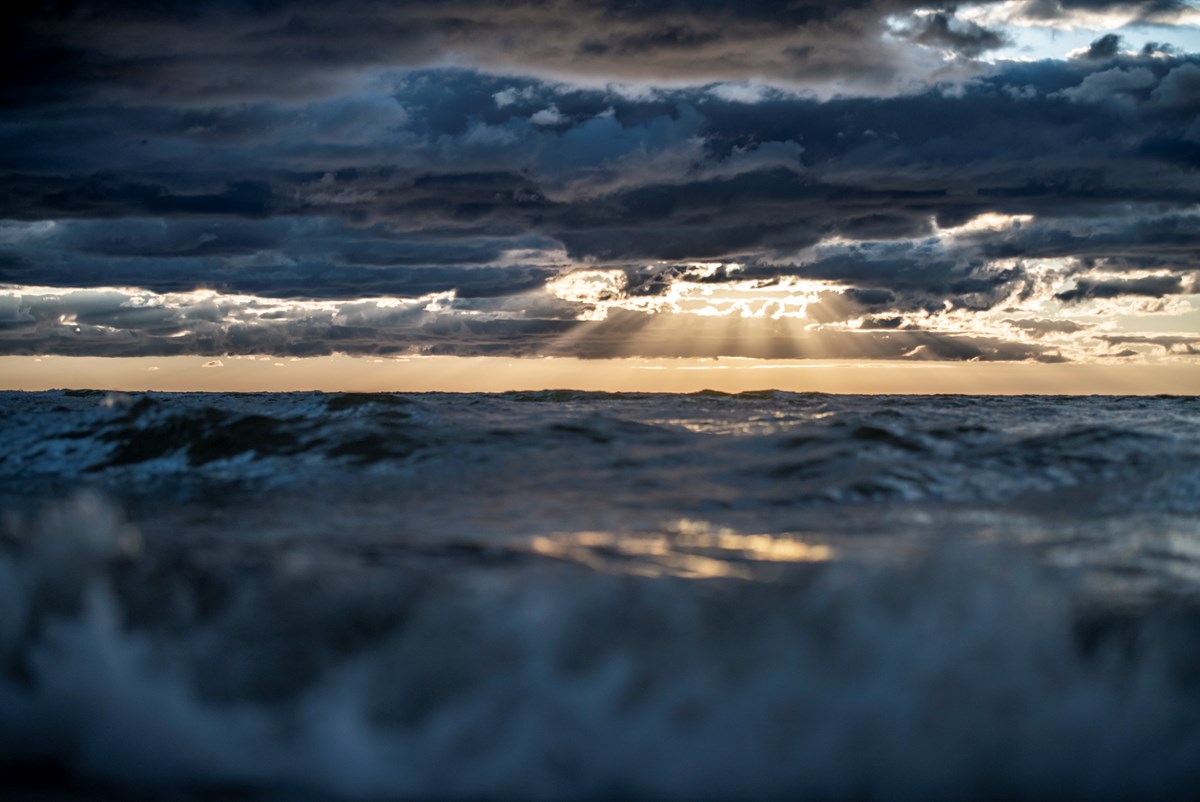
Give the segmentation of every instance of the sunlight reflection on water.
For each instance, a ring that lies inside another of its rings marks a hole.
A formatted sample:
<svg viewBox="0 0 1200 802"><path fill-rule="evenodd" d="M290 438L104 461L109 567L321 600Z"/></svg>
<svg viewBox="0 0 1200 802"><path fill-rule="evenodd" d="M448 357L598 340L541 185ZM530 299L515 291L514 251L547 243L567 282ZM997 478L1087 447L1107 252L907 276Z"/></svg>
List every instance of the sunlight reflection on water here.
<svg viewBox="0 0 1200 802"><path fill-rule="evenodd" d="M646 576L672 576L686 578L732 578L751 579L756 577L755 563L819 563L834 559L838 552L830 545L805 541L788 534L743 534L727 527L716 527L704 521L682 518L671 523L658 533L623 533L588 531L533 537L530 542L530 549L540 555L576 562L597 570Z"/></svg>

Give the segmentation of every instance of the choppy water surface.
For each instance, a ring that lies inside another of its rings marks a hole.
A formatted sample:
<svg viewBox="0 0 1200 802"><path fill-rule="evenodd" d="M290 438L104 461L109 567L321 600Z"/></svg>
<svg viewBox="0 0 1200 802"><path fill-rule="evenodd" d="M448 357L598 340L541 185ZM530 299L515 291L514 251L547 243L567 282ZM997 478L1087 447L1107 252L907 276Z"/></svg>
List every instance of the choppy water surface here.
<svg viewBox="0 0 1200 802"><path fill-rule="evenodd" d="M33 796L226 798L717 799L1193 798L1200 781L1200 398L855 397L797 394L610 395L558 392L491 395L0 394L0 784Z"/></svg>

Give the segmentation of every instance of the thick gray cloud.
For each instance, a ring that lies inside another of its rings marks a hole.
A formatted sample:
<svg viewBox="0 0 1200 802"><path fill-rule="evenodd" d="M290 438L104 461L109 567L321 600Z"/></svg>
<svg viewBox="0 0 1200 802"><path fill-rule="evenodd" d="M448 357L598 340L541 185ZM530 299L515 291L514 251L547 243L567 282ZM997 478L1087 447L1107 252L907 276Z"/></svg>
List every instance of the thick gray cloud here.
<svg viewBox="0 0 1200 802"><path fill-rule="evenodd" d="M1091 43L1083 57L1090 59L1109 59L1114 57L1118 54L1122 39L1120 35L1111 33L1103 36Z"/></svg>
<svg viewBox="0 0 1200 802"><path fill-rule="evenodd" d="M895 98L851 98L822 102L769 91L752 104L727 99L714 89L660 90L639 96L458 71L404 73L351 101L345 98L287 109L269 103L201 114L119 107L84 114L34 113L0 131L0 169L5 169L4 215L29 219L70 216L197 215L276 216L282 214L335 215L357 220L395 213L414 203L444 208L453 221L485 216L490 210L530 210L646 189L735 182L750 173L792 173L794 188L771 184L764 191L825 200L817 183L837 184L849 206L857 184L864 194L863 226L897 220L905 205L875 208L865 190L874 187L879 201L914 199L952 215L949 201L978 208L1001 203L997 198L1042 196L1045 206L1130 199L1188 200L1194 185L1164 166L1154 142L1189 142L1195 107L1185 92L1195 61L1146 59L1101 69L1051 62L1009 67L950 96L937 90ZM363 118L391 116L390 123L343 140L337 129L349 104ZM532 119L552 106L561 120L553 126L538 125ZM1111 98L1135 104L1135 119L1103 102Z"/></svg>
<svg viewBox="0 0 1200 802"><path fill-rule="evenodd" d="M891 87L917 76L925 78L945 68L937 54L922 53L917 45L951 50L970 59L1003 44L1005 34L956 17L957 4L916 0L682 0L406 0L402 2L287 0L187 2L183 0L47 0L20 4L8 17L0 52L0 99L9 104L73 103L99 97L189 104L338 95L364 70L460 65L513 73L562 76L593 81L621 80L641 82L765 79L769 81ZM1072 22L1081 12L1114 11L1146 24L1170 24L1191 7L1186 0L979 0L971 6L1004 6L1015 19Z"/></svg>
<svg viewBox="0 0 1200 802"><path fill-rule="evenodd" d="M1151 95L1153 102L1168 107L1194 110L1200 102L1200 65L1194 62L1188 62L1180 65L1174 69L1161 80ZM1190 128L1188 132L1193 134L1192 139L1196 139Z"/></svg>
<svg viewBox="0 0 1200 802"><path fill-rule="evenodd" d="M929 6L916 0L642 0L507 0L407 0L401 3L296 1L280 2L115 2L111 1L32 3L33 11L14 20L5 43L2 96L10 104L76 101L96 96L169 100L196 104L269 98L299 98L340 92L362 68L417 67L448 62L509 71L635 81L772 79L790 81L849 81L888 86L897 74L915 68L912 41L888 36L890 18ZM939 23L925 30L932 43L972 55L994 46L998 35L970 23L957 23L947 5Z"/></svg>
<svg viewBox="0 0 1200 802"><path fill-rule="evenodd" d="M1009 43L1008 39L1003 35L972 22L960 22L956 24L952 14L938 13L932 15L919 28L914 39L917 43L943 47L969 57L978 56L989 50L997 49Z"/></svg>
<svg viewBox="0 0 1200 802"><path fill-rule="evenodd" d="M1138 2L1128 2L1124 0L1029 0L1023 4L1022 13L1027 16L1047 20L1067 18L1078 12L1132 11L1137 21L1144 23L1169 23L1175 21L1180 13L1191 9L1188 0L1142 0Z"/></svg>
<svg viewBox="0 0 1200 802"><path fill-rule="evenodd" d="M1183 293L1185 289L1182 277L1175 275L1104 281L1080 280L1073 289L1058 293L1055 297L1063 301L1072 301L1096 298L1105 299L1131 295L1153 297L1159 297Z"/></svg>

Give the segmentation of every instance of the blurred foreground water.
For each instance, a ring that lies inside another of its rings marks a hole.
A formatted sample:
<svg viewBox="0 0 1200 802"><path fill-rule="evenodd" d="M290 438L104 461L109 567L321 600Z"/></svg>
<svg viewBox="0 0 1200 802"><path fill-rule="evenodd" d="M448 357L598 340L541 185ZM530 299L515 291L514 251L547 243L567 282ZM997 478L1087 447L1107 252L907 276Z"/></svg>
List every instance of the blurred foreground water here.
<svg viewBox="0 0 1200 802"><path fill-rule="evenodd" d="M860 397L775 393L671 395L552 392L493 395L113 394L73 391L0 395L0 784L6 798L261 799L1192 799L1200 792L1200 398Z"/></svg>

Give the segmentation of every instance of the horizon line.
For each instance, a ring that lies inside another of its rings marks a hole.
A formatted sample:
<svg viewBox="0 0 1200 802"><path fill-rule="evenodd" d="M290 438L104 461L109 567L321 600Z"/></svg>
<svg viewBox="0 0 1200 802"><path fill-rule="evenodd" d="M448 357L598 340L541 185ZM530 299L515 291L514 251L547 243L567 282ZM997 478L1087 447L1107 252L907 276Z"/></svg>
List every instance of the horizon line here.
<svg viewBox="0 0 1200 802"><path fill-rule="evenodd" d="M464 357L440 356L398 359L334 355L315 357L170 357L0 356L0 389L14 391L87 390L122 392L285 392L508 393L564 390L579 392L692 394L705 390L733 394L771 389L781 392L863 395L1200 396L1200 365L1181 363L1121 365L1106 364L1002 362L788 361L733 359L639 359L585 360L574 358Z"/></svg>

